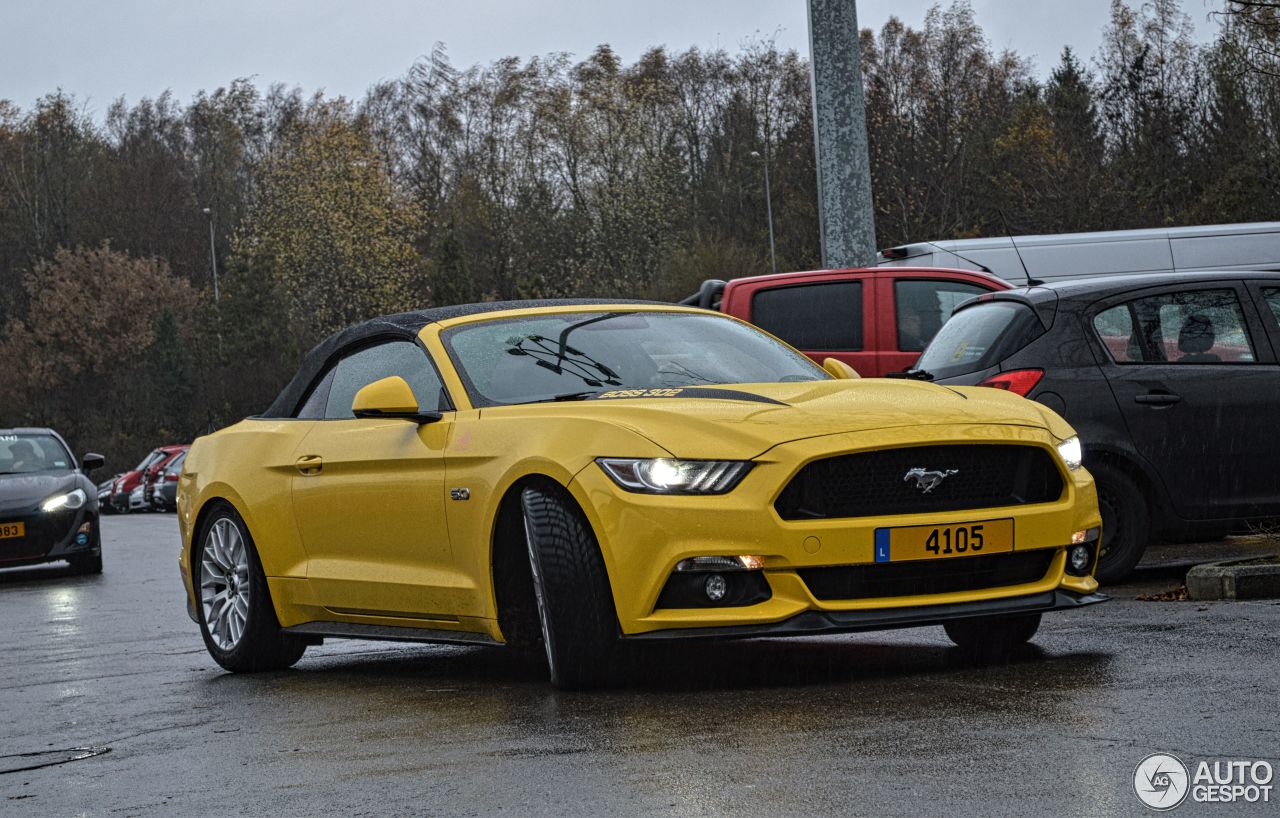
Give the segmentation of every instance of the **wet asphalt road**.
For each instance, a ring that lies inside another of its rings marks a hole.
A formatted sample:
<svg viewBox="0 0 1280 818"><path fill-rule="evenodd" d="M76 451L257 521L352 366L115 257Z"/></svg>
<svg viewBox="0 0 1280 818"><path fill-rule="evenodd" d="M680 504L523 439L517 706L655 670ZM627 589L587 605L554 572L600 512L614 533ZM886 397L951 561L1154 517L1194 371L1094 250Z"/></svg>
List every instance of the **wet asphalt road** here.
<svg viewBox="0 0 1280 818"><path fill-rule="evenodd" d="M1148 753L1167 750L1183 757L1280 758L1280 603L1136 602L1134 595L1177 586L1185 567L1146 568L1139 584L1110 589L1116 601L1047 618L1036 641L1008 665L968 665L938 628L832 637L700 645L656 653L628 689L572 695L553 691L539 673L492 649L335 642L314 649L290 672L253 676L226 675L206 656L196 627L184 614L176 565L177 527L171 514L106 519L104 575L83 579L58 566L0 572L3 719L0 728L0 815L282 814L287 815L915 815L1136 814L1144 811L1130 788L1134 767ZM1176 815L1280 814L1280 806L1187 804ZM110 748L101 755L25 771L14 768L65 760L73 748ZM1153 559L1173 564L1205 548L1157 549ZM1235 542L1216 550L1258 550Z"/></svg>

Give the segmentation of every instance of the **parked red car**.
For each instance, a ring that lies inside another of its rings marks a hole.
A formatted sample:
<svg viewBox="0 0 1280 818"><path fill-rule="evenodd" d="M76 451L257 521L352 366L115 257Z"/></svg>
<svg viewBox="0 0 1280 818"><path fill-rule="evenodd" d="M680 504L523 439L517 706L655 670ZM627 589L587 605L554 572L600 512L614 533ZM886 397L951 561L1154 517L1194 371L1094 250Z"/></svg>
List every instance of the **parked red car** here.
<svg viewBox="0 0 1280 818"><path fill-rule="evenodd" d="M176 488L189 446L183 446L182 450L167 460L153 467L156 471L153 475L150 467L144 475L144 501L149 509L157 511L176 511Z"/></svg>
<svg viewBox="0 0 1280 818"><path fill-rule="evenodd" d="M698 293L680 302L716 310L747 320L794 346L819 363L829 357L844 361L865 377L878 377L909 368L959 303L986 292L1011 289L1011 285L996 276L978 271L942 268L879 267L783 273L705 282Z"/></svg>
<svg viewBox="0 0 1280 818"><path fill-rule="evenodd" d="M177 455L189 448L189 444L173 444L155 448L133 469L116 478L111 490L108 506L112 512L125 513L130 510L129 499L133 490L142 484L148 473L153 476Z"/></svg>

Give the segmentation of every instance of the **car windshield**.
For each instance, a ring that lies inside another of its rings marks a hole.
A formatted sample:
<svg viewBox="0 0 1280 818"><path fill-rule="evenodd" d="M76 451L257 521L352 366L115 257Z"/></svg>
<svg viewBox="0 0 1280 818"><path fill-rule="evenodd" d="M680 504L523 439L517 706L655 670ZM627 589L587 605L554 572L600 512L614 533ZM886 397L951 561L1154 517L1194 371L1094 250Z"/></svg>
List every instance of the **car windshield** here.
<svg viewBox="0 0 1280 818"><path fill-rule="evenodd" d="M63 471L73 468L73 459L68 451L58 438L46 433L10 433L0 435L0 474L19 474L52 471Z"/></svg>
<svg viewBox="0 0 1280 818"><path fill-rule="evenodd" d="M980 303L958 311L945 323L920 356L915 368L938 379L975 372L994 366L1009 355L1025 346L1041 334L1043 329L1031 308L1021 302L996 300Z"/></svg>
<svg viewBox="0 0 1280 818"><path fill-rule="evenodd" d="M545 314L467 324L446 331L441 337L476 406L488 406L587 397L603 389L684 387L724 384L808 381L827 379L828 375L803 355L758 330L724 317L686 313L638 312L586 312L561 314Z"/></svg>
<svg viewBox="0 0 1280 818"><path fill-rule="evenodd" d="M187 453L183 450L171 463L165 467L164 472L173 474L180 473Z"/></svg>
<svg viewBox="0 0 1280 818"><path fill-rule="evenodd" d="M148 468L159 460L164 454L161 450L157 449L148 454L134 469L134 471L142 471Z"/></svg>

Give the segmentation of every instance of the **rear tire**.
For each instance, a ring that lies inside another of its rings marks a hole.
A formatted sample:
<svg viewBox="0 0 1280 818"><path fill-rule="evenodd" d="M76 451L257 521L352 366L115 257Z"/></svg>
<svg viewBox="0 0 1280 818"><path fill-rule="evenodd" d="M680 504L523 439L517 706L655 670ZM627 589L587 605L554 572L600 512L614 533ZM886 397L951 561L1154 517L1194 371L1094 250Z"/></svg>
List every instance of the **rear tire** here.
<svg viewBox="0 0 1280 818"><path fill-rule="evenodd" d="M1147 545L1149 523L1147 501L1134 481L1118 469L1102 464L1088 467L1095 479L1102 522L1102 537L1095 575L1099 582L1106 584L1118 582L1128 576L1141 558Z"/></svg>
<svg viewBox="0 0 1280 818"><path fill-rule="evenodd" d="M618 648L618 624L615 606L599 546L587 520L569 496L558 485L523 489L522 504L526 537L542 635L552 684L560 689L587 689L602 687L613 681Z"/></svg>
<svg viewBox="0 0 1280 818"><path fill-rule="evenodd" d="M227 671L250 672L281 670L294 665L307 649L302 639L282 632L276 616L265 576L253 541L241 517L230 506L222 506L211 514L202 526L193 551L193 578L197 602L197 616L203 639L212 658Z"/></svg>
<svg viewBox="0 0 1280 818"><path fill-rule="evenodd" d="M1041 614L1036 613L957 620L944 623L944 628L949 638L963 650L985 656L1005 656L1019 645L1029 642L1037 632L1041 622Z"/></svg>

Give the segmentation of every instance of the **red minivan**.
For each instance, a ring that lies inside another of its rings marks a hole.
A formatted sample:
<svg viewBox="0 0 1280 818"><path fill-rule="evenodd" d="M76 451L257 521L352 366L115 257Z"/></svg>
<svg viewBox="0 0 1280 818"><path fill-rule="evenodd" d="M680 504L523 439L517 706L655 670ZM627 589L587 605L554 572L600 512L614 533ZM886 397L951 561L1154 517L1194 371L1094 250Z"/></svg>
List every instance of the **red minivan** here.
<svg viewBox="0 0 1280 818"><path fill-rule="evenodd" d="M851 365L862 377L879 377L909 368L959 303L984 292L1011 289L1011 284L993 275L977 271L943 268L880 267L783 273L705 282L699 292L680 303L718 310L750 322L794 346L819 363L830 356Z"/></svg>

